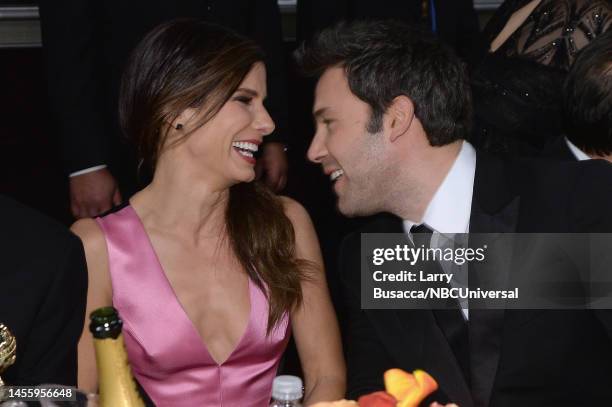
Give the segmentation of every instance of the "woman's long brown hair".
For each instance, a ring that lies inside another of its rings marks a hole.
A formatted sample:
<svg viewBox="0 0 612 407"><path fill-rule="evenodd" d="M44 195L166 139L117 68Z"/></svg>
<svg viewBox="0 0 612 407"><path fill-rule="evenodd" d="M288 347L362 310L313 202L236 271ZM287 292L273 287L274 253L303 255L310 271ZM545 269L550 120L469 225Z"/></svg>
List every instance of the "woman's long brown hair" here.
<svg viewBox="0 0 612 407"><path fill-rule="evenodd" d="M201 118L195 129L212 119L237 89L254 64L264 60L262 52L256 44L226 28L195 20L177 20L158 26L145 37L134 51L122 80L119 105L120 122L125 135L135 143L143 167L153 170L169 134L169 125L187 108L199 109ZM226 231L232 250L248 275L269 298L268 334L275 327L284 313L290 311L302 301L301 281L307 277L310 263L296 257L294 230L279 198L256 182L238 184L231 187L226 212ZM176 142L182 141L191 134L192 130Z"/></svg>

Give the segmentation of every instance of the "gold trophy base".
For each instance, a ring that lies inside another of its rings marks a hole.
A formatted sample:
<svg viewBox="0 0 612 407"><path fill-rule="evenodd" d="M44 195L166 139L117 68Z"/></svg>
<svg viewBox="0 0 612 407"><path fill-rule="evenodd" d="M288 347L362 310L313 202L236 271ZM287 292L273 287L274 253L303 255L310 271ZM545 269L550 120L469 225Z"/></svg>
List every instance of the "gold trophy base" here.
<svg viewBox="0 0 612 407"><path fill-rule="evenodd" d="M16 356L16 340L14 336L4 324L0 323L0 375L10 366L15 362ZM5 396L4 383L0 376L0 403L4 400Z"/></svg>

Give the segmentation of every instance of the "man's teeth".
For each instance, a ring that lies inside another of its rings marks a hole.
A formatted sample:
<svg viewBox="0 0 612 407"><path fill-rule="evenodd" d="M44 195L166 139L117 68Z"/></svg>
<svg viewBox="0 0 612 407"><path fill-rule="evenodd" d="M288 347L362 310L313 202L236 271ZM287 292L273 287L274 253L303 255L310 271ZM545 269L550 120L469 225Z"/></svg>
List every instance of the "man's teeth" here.
<svg viewBox="0 0 612 407"><path fill-rule="evenodd" d="M233 141L232 146L238 148L240 153L246 152L250 152L253 153L258 151L258 145L254 143L248 142L234 142ZM252 157L252 153L250 156ZM245 155L247 154L242 154Z"/></svg>
<svg viewBox="0 0 612 407"><path fill-rule="evenodd" d="M344 172L342 169L338 169L330 174L330 177L331 181L334 181L344 174Z"/></svg>

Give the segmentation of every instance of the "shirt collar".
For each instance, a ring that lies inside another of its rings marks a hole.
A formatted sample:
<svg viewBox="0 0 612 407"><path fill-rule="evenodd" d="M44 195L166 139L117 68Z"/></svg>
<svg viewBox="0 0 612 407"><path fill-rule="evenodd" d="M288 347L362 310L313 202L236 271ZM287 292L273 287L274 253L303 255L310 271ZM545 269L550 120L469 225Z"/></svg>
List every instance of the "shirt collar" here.
<svg viewBox="0 0 612 407"><path fill-rule="evenodd" d="M473 146L467 141L463 141L461 149L456 159L444 180L434 195L427 208L421 222L416 222L409 220L404 220L404 229L408 234L412 226L424 223L434 231L447 234L467 233L469 228L476 163L476 152Z"/></svg>
<svg viewBox="0 0 612 407"><path fill-rule="evenodd" d="M566 137L565 136L565 141L568 147L577 160L582 161L591 159L591 158L574 144Z"/></svg>

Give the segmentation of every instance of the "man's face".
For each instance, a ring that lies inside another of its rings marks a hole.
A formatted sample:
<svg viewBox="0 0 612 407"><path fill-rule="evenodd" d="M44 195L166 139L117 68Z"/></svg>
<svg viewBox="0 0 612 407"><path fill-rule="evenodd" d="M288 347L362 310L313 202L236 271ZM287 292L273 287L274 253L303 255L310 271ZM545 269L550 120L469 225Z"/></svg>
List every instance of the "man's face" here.
<svg viewBox="0 0 612 407"><path fill-rule="evenodd" d="M361 216L380 212L384 203L386 188L389 181L388 170L384 132L376 134L369 133L366 128L371 116L371 108L351 92L344 69L340 67L329 68L321 77L315 91L314 114L316 125L316 132L308 151L308 158L313 162L321 164L324 172L334 184L334 190L338 197L338 208L345 216Z"/></svg>

